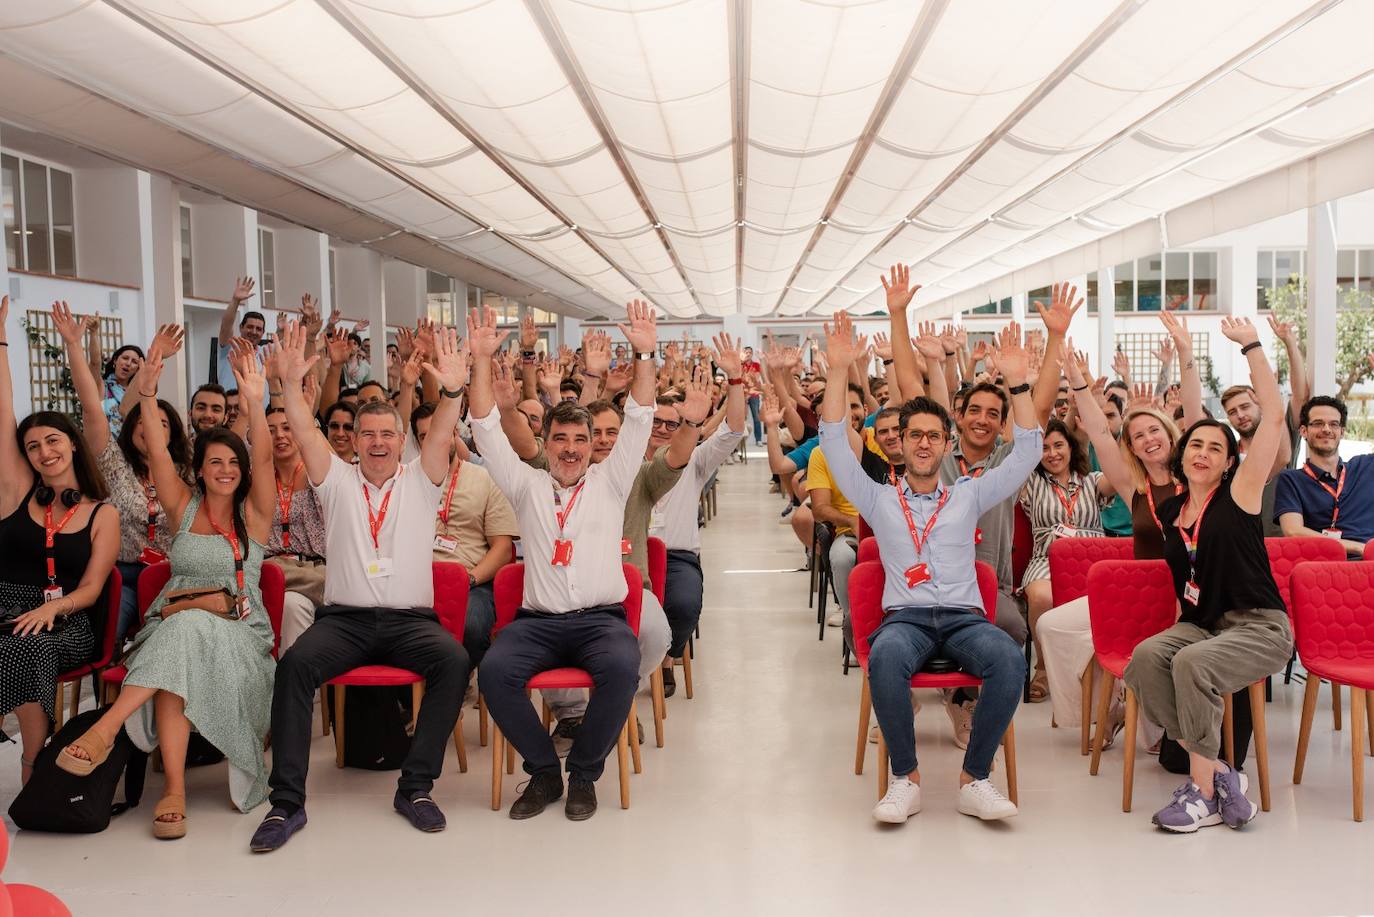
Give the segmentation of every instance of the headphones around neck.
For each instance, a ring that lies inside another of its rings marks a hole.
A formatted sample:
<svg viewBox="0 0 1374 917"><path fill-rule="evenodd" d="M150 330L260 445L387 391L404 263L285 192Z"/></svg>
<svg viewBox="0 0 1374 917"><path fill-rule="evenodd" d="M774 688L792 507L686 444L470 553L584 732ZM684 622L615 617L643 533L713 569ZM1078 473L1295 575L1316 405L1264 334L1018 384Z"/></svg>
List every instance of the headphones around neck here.
<svg viewBox="0 0 1374 917"><path fill-rule="evenodd" d="M58 495L52 488L40 483L36 490L35 497L40 506L50 506L55 499L59 499ZM78 505L82 499L82 494L78 489L68 488L62 491L60 495L60 501L66 508L72 508Z"/></svg>

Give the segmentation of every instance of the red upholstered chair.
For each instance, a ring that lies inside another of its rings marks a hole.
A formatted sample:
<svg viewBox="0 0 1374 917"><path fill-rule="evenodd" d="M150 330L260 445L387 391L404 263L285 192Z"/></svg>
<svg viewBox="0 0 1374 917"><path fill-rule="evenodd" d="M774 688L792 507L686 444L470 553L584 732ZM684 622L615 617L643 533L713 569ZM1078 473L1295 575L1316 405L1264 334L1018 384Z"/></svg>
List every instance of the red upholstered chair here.
<svg viewBox="0 0 1374 917"><path fill-rule="evenodd" d="M882 597L885 575L881 562L871 561L857 564L849 578L850 608L856 654L863 674L855 770L855 774L862 774L871 710L868 670L870 647L869 639L883 616ZM982 685L982 679L960 671L938 673L918 672L911 679L912 688L973 688ZM995 571L984 562L974 562L985 615L991 620L995 616L998 585ZM1009 724L1003 739L1007 776L1008 796L1015 805L1017 801L1016 764L1014 726ZM879 735L879 798L886 793L889 776L888 754L885 739Z"/></svg>
<svg viewBox="0 0 1374 917"><path fill-rule="evenodd" d="M1075 537L1058 539L1051 543L1047 557L1049 565L1053 605L1057 607L1087 595L1088 573L1093 564L1101 560L1133 560L1133 538L1083 538ZM1081 754L1087 756L1090 750L1093 691L1097 666L1091 659L1082 674Z"/></svg>
<svg viewBox="0 0 1374 917"><path fill-rule="evenodd" d="M1033 530L1028 517L1018 502L1014 508L1014 522L1012 551L1013 581L1014 586L1018 589L1033 552L1034 544Z"/></svg>
<svg viewBox="0 0 1374 917"><path fill-rule="evenodd" d="M142 625L148 608L161 592L170 578L170 564L164 561L147 567L140 574L137 585L137 595L138 619L133 630L134 634ZM101 673L103 703L110 703L117 694L127 674L127 667L120 664L111 666Z"/></svg>
<svg viewBox="0 0 1374 917"><path fill-rule="evenodd" d="M100 671L110 664L114 655L121 598L122 580L118 567L112 567L101 595L97 600L97 606L103 601L105 608L104 630L100 635L99 655L96 660L58 675L56 687L57 692L54 707L55 722L54 731L60 730L64 722L64 702L65 686L72 683L72 694L70 704L70 716L74 717L78 714L81 690L80 683L85 676ZM101 693L98 689L95 693L98 705Z"/></svg>
<svg viewBox="0 0 1374 917"><path fill-rule="evenodd" d="M861 563L880 560L879 546L876 537L870 536L864 538L859 542L857 554L857 563Z"/></svg>
<svg viewBox="0 0 1374 917"><path fill-rule="evenodd" d="M1363 735L1368 717L1370 753L1374 755L1374 709L1369 702L1374 686L1374 562L1339 561L1303 563L1294 569L1291 585L1293 600L1292 611L1297 652L1308 673L1293 779L1295 785L1301 782L1321 678L1350 687L1351 713L1353 820L1363 821Z"/></svg>
<svg viewBox="0 0 1374 917"><path fill-rule="evenodd" d="M1096 660L1107 676L1098 700L1090 773L1097 775L1104 738L1109 703L1114 691L1116 680L1122 678L1134 650L1139 643L1169 628L1175 622L1177 603L1168 566L1164 560L1105 560L1092 565L1088 575L1089 610ZM1134 692L1126 688L1126 733L1124 745L1123 812L1131 811L1138 705Z"/></svg>
<svg viewBox="0 0 1374 917"><path fill-rule="evenodd" d="M646 543L649 576L652 591L662 607L666 595L667 551L665 541L655 537L648 537ZM653 706L656 747L664 747L664 721L667 715L662 668L656 668L650 677ZM690 647L683 652L684 683L686 695L689 699L693 696L693 688L691 666L691 652Z"/></svg>
<svg viewBox="0 0 1374 917"><path fill-rule="evenodd" d="M866 539L873 536L874 532L863 517L858 516L857 538L861 544Z"/></svg>
<svg viewBox="0 0 1374 917"><path fill-rule="evenodd" d="M336 766L342 768L344 764L345 732L345 688L350 686L379 687L412 686L412 730L423 699L424 681L422 676L407 669L386 665L373 664L356 667L326 682L333 690L335 721ZM435 610L441 625L461 643L464 629L469 588L466 567L455 562L434 562L433 567ZM459 757L460 773L467 770L466 755L461 736L461 703L460 715L454 731L454 743ZM281 572L275 565L263 565L264 581L269 568Z"/></svg>
<svg viewBox="0 0 1374 917"><path fill-rule="evenodd" d="M512 623L522 602L525 569L523 564L511 564L500 568L494 580L494 592L496 619L493 631L493 645L503 628ZM617 740L617 753L621 808L628 808L630 803L629 758L633 755L635 772L640 770L638 740L634 736L636 716L635 704L632 699L630 712ZM595 685L590 674L584 670L570 667L560 667L536 674L526 685L526 690L593 689ZM491 725L492 769L492 809L499 812L501 805L503 771L513 772L513 750L506 755L506 768L502 767L503 747L508 745L494 720ZM622 564L628 592L624 604L627 622L634 633L638 635L641 613L642 580L638 569L630 564Z"/></svg>
<svg viewBox="0 0 1374 917"><path fill-rule="evenodd" d="M1367 561L1374 560L1374 541L1369 541L1365 546L1363 552L1363 559Z"/></svg>

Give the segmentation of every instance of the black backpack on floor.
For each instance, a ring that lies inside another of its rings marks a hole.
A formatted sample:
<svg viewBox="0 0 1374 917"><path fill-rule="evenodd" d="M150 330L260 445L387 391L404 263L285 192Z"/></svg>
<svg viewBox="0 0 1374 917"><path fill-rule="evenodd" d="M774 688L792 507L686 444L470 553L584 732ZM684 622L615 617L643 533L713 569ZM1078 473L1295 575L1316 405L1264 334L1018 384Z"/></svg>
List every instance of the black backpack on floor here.
<svg viewBox="0 0 1374 917"><path fill-rule="evenodd" d="M373 770L399 770L410 749L412 740L409 733L411 690L410 686L394 687L346 686L344 710L344 766ZM327 693L332 707L333 689ZM331 722L335 722L335 713L331 710Z"/></svg>
<svg viewBox="0 0 1374 917"><path fill-rule="evenodd" d="M58 767L56 761L60 752L86 732L108 708L82 712L66 723L37 755L31 778L8 808L10 817L20 829L65 833L92 833L104 831L112 816L137 805L142 793L148 756L137 749L121 728L107 759L88 776L82 777L71 774ZM120 778L125 778L125 803L114 804L113 800Z"/></svg>

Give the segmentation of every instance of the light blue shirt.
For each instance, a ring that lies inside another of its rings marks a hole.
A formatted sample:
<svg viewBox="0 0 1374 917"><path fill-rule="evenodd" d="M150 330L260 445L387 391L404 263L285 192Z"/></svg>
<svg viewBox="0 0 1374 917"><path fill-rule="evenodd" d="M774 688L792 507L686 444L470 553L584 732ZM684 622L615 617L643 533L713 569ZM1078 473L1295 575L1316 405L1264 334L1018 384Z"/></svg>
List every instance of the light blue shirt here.
<svg viewBox="0 0 1374 917"><path fill-rule="evenodd" d="M914 494L904 477L898 482L919 534L947 491L950 495L918 558L901 505L891 484L877 484L864 472L849 443L846 422L820 423L820 445L835 483L865 519L877 539L886 576L882 602L885 611L908 606L983 607L974 564L974 536L979 518L992 507L1013 496L1041 460L1042 434L1039 429L1013 428L1013 448L1004 461L977 478L962 476L949 485L942 483L930 494ZM906 571L919 561L927 564L931 579L915 587L907 587Z"/></svg>

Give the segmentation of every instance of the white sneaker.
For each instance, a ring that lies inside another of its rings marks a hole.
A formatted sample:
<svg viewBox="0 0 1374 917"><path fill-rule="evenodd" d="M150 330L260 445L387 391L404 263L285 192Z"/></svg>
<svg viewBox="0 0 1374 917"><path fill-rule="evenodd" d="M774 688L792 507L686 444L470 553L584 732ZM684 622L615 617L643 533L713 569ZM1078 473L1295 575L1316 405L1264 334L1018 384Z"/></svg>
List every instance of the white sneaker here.
<svg viewBox="0 0 1374 917"><path fill-rule="evenodd" d="M891 778L886 794L873 809L873 816L877 821L890 824L902 824L911 816L917 814L921 809L921 795L920 786L905 776Z"/></svg>
<svg viewBox="0 0 1374 917"><path fill-rule="evenodd" d="M826 625L829 627L841 627L843 622L843 611L836 611L827 616L826 621Z"/></svg>
<svg viewBox="0 0 1374 917"><path fill-rule="evenodd" d="M949 698L945 699L945 708L953 727L953 736L955 745L962 750L967 750L971 733L973 713L976 701L970 700L957 704Z"/></svg>
<svg viewBox="0 0 1374 917"><path fill-rule="evenodd" d="M1018 814L1018 808L1008 799L987 778L973 781L961 787L958 796L958 809L960 813L976 817L982 820L996 820L1008 818Z"/></svg>

